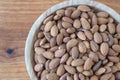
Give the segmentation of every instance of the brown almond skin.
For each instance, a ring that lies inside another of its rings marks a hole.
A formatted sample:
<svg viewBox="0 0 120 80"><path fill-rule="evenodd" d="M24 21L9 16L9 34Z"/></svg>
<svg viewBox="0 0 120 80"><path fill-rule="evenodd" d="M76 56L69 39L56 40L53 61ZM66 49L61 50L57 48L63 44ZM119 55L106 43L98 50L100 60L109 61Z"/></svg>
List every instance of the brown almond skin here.
<svg viewBox="0 0 120 80"><path fill-rule="evenodd" d="M113 73L107 73L109 74L105 74L100 77L100 80L109 80L111 78L112 74Z"/></svg>
<svg viewBox="0 0 120 80"><path fill-rule="evenodd" d="M99 32L104 32L107 28L107 26L103 24L104 25L101 25L99 30L101 31Z"/></svg>
<svg viewBox="0 0 120 80"><path fill-rule="evenodd" d="M65 54L61 57L60 63L65 63L69 57L69 55L67 53Z"/></svg>
<svg viewBox="0 0 120 80"><path fill-rule="evenodd" d="M73 13L71 14L71 18L74 19L78 18L80 16L81 12L78 10L77 10L73 11Z"/></svg>
<svg viewBox="0 0 120 80"><path fill-rule="evenodd" d="M61 45L63 40L63 36L64 38L63 34L58 34L56 40L58 45Z"/></svg>
<svg viewBox="0 0 120 80"><path fill-rule="evenodd" d="M79 49L80 53L86 53L87 49L84 43L82 42L80 42L79 45Z"/></svg>
<svg viewBox="0 0 120 80"><path fill-rule="evenodd" d="M119 23L116 28L117 33L120 33L120 23Z"/></svg>
<svg viewBox="0 0 120 80"><path fill-rule="evenodd" d="M62 64L58 67L57 72L57 74L58 76L62 76L65 72L64 65Z"/></svg>
<svg viewBox="0 0 120 80"><path fill-rule="evenodd" d="M72 53L72 57L73 59L77 59L79 56L79 51L77 47L74 47L71 49Z"/></svg>
<svg viewBox="0 0 120 80"><path fill-rule="evenodd" d="M46 51L44 50L46 49L44 49L40 47L36 47L35 50L36 54L41 54Z"/></svg>
<svg viewBox="0 0 120 80"><path fill-rule="evenodd" d="M73 27L77 28L77 29L81 27L81 23L79 19L75 19L73 23Z"/></svg>
<svg viewBox="0 0 120 80"><path fill-rule="evenodd" d="M108 56L108 59L113 62L118 63L120 60L120 58L116 56Z"/></svg>
<svg viewBox="0 0 120 80"><path fill-rule="evenodd" d="M99 80L98 76L95 75L91 77L90 80Z"/></svg>
<svg viewBox="0 0 120 80"><path fill-rule="evenodd" d="M76 72L75 68L71 66L65 65L64 66L64 67L67 72L71 74L75 74Z"/></svg>
<svg viewBox="0 0 120 80"><path fill-rule="evenodd" d="M90 52L89 54L89 58L91 58L94 62L98 62L99 59L97 54L93 52Z"/></svg>
<svg viewBox="0 0 120 80"><path fill-rule="evenodd" d="M82 40L86 40L86 37L84 33L82 32L78 32L77 34L78 38Z"/></svg>
<svg viewBox="0 0 120 80"><path fill-rule="evenodd" d="M80 59L76 59L72 61L71 64L73 66L80 66L84 64L84 60Z"/></svg>
<svg viewBox="0 0 120 80"><path fill-rule="evenodd" d="M86 36L89 40L92 40L93 39L93 35L90 31L86 30L84 32Z"/></svg>
<svg viewBox="0 0 120 80"><path fill-rule="evenodd" d="M70 17L73 11L70 9L66 9L65 12L65 16Z"/></svg>
<svg viewBox="0 0 120 80"><path fill-rule="evenodd" d="M97 16L94 14L92 17L92 25L97 25L98 21L97 23Z"/></svg>
<svg viewBox="0 0 120 80"><path fill-rule="evenodd" d="M64 49L60 49L55 52L55 57L61 57L65 54L66 50Z"/></svg>
<svg viewBox="0 0 120 80"><path fill-rule="evenodd" d="M72 39L68 41L66 45L67 51L68 51L73 47L77 45L78 41L76 39Z"/></svg>
<svg viewBox="0 0 120 80"><path fill-rule="evenodd" d="M100 43L102 43L102 37L100 33L96 32L95 34L94 32L94 41L99 44Z"/></svg>
<svg viewBox="0 0 120 80"><path fill-rule="evenodd" d="M50 21L46 23L48 24L45 25L44 31L46 32L49 32L53 25L53 23L54 22Z"/></svg>
<svg viewBox="0 0 120 80"><path fill-rule="evenodd" d="M120 52L120 45L113 45L112 48L114 51L119 52Z"/></svg>
<svg viewBox="0 0 120 80"><path fill-rule="evenodd" d="M90 41L90 46L93 51L96 52L98 51L99 47L97 43L93 41Z"/></svg>
<svg viewBox="0 0 120 80"><path fill-rule="evenodd" d="M63 29L64 28L66 29L72 27L72 24L68 22L62 22Z"/></svg>
<svg viewBox="0 0 120 80"><path fill-rule="evenodd" d="M91 28L90 24L85 18L81 18L81 23L83 28L88 30L89 29Z"/></svg>
<svg viewBox="0 0 120 80"><path fill-rule="evenodd" d="M60 63L60 59L58 58L54 58L54 60L53 58L49 64L49 68L52 69L56 68L59 64Z"/></svg>
<svg viewBox="0 0 120 80"><path fill-rule="evenodd" d="M37 64L34 66L34 70L37 72L41 71L42 69L43 71L43 66L45 65L41 64Z"/></svg>
<svg viewBox="0 0 120 80"><path fill-rule="evenodd" d="M66 29L67 33L71 34L69 33L74 33L76 31L75 28L71 27L72 28L68 28L67 31Z"/></svg>
<svg viewBox="0 0 120 80"><path fill-rule="evenodd" d="M54 58L54 54L50 51L47 51L42 54L45 58L49 59L53 59Z"/></svg>
<svg viewBox="0 0 120 80"><path fill-rule="evenodd" d="M58 28L55 24L51 29L51 35L54 37L58 35Z"/></svg>
<svg viewBox="0 0 120 80"><path fill-rule="evenodd" d="M58 80L59 78L56 73L50 73L46 75L46 78L49 80Z"/></svg>
<svg viewBox="0 0 120 80"><path fill-rule="evenodd" d="M104 42L109 41L109 38L107 34L105 33L101 33L102 38Z"/></svg>
<svg viewBox="0 0 120 80"><path fill-rule="evenodd" d="M93 33L98 32L99 28L98 25L93 25L92 29L91 27L91 32Z"/></svg>
<svg viewBox="0 0 120 80"><path fill-rule="evenodd" d="M81 5L80 7L79 5L77 9L84 12L87 12L91 10L88 6Z"/></svg>
<svg viewBox="0 0 120 80"><path fill-rule="evenodd" d="M68 22L72 24L73 22L73 20L71 18L67 17L63 17L62 20L66 22Z"/></svg>
<svg viewBox="0 0 120 80"><path fill-rule="evenodd" d="M105 73L106 69L101 67L101 68L98 69L95 74L98 75L103 75L101 74Z"/></svg>
<svg viewBox="0 0 120 80"><path fill-rule="evenodd" d="M85 77L82 73L79 73L79 79L82 80L86 80Z"/></svg>
<svg viewBox="0 0 120 80"><path fill-rule="evenodd" d="M108 29L110 34L114 34L115 32L115 25L113 23L109 23L108 25Z"/></svg>
<svg viewBox="0 0 120 80"><path fill-rule="evenodd" d="M52 38L51 40L50 38L50 46L53 47L56 45L56 38Z"/></svg>
<svg viewBox="0 0 120 80"><path fill-rule="evenodd" d="M104 24L108 23L108 19L100 17L98 19L98 24L101 24L99 25Z"/></svg>
<svg viewBox="0 0 120 80"><path fill-rule="evenodd" d="M67 76L67 80L72 80L74 79L70 76Z"/></svg>
<svg viewBox="0 0 120 80"><path fill-rule="evenodd" d="M105 17L105 18L109 16L110 15L106 12L98 12L97 15L99 17Z"/></svg>
<svg viewBox="0 0 120 80"><path fill-rule="evenodd" d="M85 62L84 66L84 70L88 70L92 68L90 67L92 67L94 63L93 63L92 59L88 58Z"/></svg>
<svg viewBox="0 0 120 80"><path fill-rule="evenodd" d="M101 54L102 53L105 57L107 55L109 51L109 47L107 43L102 43L100 47Z"/></svg>

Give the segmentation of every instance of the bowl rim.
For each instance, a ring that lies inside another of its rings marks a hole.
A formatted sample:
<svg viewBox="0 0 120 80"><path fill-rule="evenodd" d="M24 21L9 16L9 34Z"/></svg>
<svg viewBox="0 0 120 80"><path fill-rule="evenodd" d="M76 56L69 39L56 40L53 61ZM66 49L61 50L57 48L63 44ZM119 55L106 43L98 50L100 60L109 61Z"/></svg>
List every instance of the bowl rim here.
<svg viewBox="0 0 120 80"><path fill-rule="evenodd" d="M48 16L53 13L57 10L63 8L71 6L84 5L86 5L94 7L100 9L100 10L108 12L117 22L120 22L120 15L115 11L111 8L99 2L90 0L72 0L68 1L65 1L53 6L53 7L50 8L40 15L36 21L35 21L30 30L26 41L25 48L25 62L27 70L28 73L31 80L38 80L36 75L33 69L33 63L32 65L33 60L33 56L32 58L33 54L32 54L33 52L33 44L35 40L35 38L37 31L39 28L44 19ZM117 16L114 16L115 15Z"/></svg>

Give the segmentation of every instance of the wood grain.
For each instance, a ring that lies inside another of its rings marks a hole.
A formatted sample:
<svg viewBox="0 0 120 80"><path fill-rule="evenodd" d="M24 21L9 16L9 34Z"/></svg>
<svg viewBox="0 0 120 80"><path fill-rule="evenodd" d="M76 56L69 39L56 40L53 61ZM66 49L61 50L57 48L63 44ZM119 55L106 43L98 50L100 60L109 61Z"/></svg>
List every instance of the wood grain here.
<svg viewBox="0 0 120 80"><path fill-rule="evenodd" d="M24 59L24 52L25 42L29 31L32 25L39 15L47 9L52 6L65 0L24 0L0 0L0 80L30 80L28 75L26 71ZM111 7L117 11L119 14L120 12L120 8L119 3L120 5L120 0L96 0L103 3Z"/></svg>

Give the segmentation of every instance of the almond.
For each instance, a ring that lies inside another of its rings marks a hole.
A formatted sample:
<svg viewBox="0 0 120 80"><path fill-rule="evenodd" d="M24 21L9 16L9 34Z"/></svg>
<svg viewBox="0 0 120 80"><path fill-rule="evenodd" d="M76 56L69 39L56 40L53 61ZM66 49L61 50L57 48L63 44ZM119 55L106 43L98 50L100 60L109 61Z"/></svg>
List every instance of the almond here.
<svg viewBox="0 0 120 80"><path fill-rule="evenodd" d="M84 33L82 32L78 32L77 34L78 38L82 40L86 40L86 37Z"/></svg>
<svg viewBox="0 0 120 80"><path fill-rule="evenodd" d="M120 45L113 45L112 48L114 51L119 52L120 52Z"/></svg>
<svg viewBox="0 0 120 80"><path fill-rule="evenodd" d="M81 18L81 23L83 28L86 29L90 29L90 27L91 27L89 22L84 18Z"/></svg>
<svg viewBox="0 0 120 80"><path fill-rule="evenodd" d="M92 80L99 80L98 76L93 76L89 79Z"/></svg>
<svg viewBox="0 0 120 80"><path fill-rule="evenodd" d="M62 22L62 24L63 28L68 29L66 28L72 27L72 24L68 22Z"/></svg>
<svg viewBox="0 0 120 80"><path fill-rule="evenodd" d="M51 35L54 37L58 35L58 28L55 24L51 29Z"/></svg>
<svg viewBox="0 0 120 80"><path fill-rule="evenodd" d="M108 54L109 48L108 44L106 43L102 43L100 46L100 50L103 55L106 56Z"/></svg>
<svg viewBox="0 0 120 80"><path fill-rule="evenodd" d="M85 62L84 66L84 70L90 70L93 65L93 63L92 59L88 58Z"/></svg>
<svg viewBox="0 0 120 80"><path fill-rule="evenodd" d="M65 16L70 17L72 13L72 10L70 9L66 9L65 12Z"/></svg>
<svg viewBox="0 0 120 80"><path fill-rule="evenodd" d="M102 37L100 33L96 32L95 34L94 32L94 41L97 43L101 43L102 41Z"/></svg>
<svg viewBox="0 0 120 80"><path fill-rule="evenodd" d="M117 33L120 33L120 23L119 23L116 28Z"/></svg>
<svg viewBox="0 0 120 80"><path fill-rule="evenodd" d="M47 51L43 53L43 56L48 59L53 59L54 58L54 54L50 51Z"/></svg>
<svg viewBox="0 0 120 80"><path fill-rule="evenodd" d="M67 53L65 54L61 57L60 63L65 63L69 57L69 55Z"/></svg>
<svg viewBox="0 0 120 80"><path fill-rule="evenodd" d="M48 22L47 22L44 28L44 30L45 32L49 32L53 25L53 23L54 22L50 21Z"/></svg>
<svg viewBox="0 0 120 80"><path fill-rule="evenodd" d="M73 25L76 29L77 27L77 29L81 27L81 23L79 19L75 19Z"/></svg>
<svg viewBox="0 0 120 80"><path fill-rule="evenodd" d="M84 43L82 42L80 42L79 45L79 49L80 53L86 53L87 49Z"/></svg>
<svg viewBox="0 0 120 80"><path fill-rule="evenodd" d="M79 51L77 47L74 47L71 49L72 53L72 57L73 59L77 59L79 55Z"/></svg>
<svg viewBox="0 0 120 80"><path fill-rule="evenodd" d="M98 12L97 15L99 17L108 17L109 14L106 12Z"/></svg>
<svg viewBox="0 0 120 80"><path fill-rule="evenodd" d="M100 17L98 19L98 24L101 24L99 25L104 24L108 23L108 19Z"/></svg>
<svg viewBox="0 0 120 80"><path fill-rule="evenodd" d="M42 70L44 65L42 64L36 64L34 68L35 71L38 72Z"/></svg>
<svg viewBox="0 0 120 80"><path fill-rule="evenodd" d="M52 38L51 40L50 38L50 46L53 47L56 45L56 38Z"/></svg>
<svg viewBox="0 0 120 80"><path fill-rule="evenodd" d="M96 52L98 51L99 47L97 43L93 41L90 41L90 46L93 51Z"/></svg>
<svg viewBox="0 0 120 80"><path fill-rule="evenodd" d="M63 17L62 20L66 22L73 23L73 20L71 18L67 17Z"/></svg>
<svg viewBox="0 0 120 80"><path fill-rule="evenodd" d="M106 69L101 67L101 68L97 70L95 74L97 75L101 75L105 73Z"/></svg>
<svg viewBox="0 0 120 80"><path fill-rule="evenodd" d="M77 45L78 41L76 39L72 39L68 41L66 45L67 51L68 51L73 47Z"/></svg>
<svg viewBox="0 0 120 80"><path fill-rule="evenodd" d="M89 54L89 58L91 58L94 62L98 62L99 59L97 54L93 52L90 52Z"/></svg>
<svg viewBox="0 0 120 80"><path fill-rule="evenodd" d="M81 5L80 7L79 5L77 9L84 12L87 12L91 10L88 6Z"/></svg>
<svg viewBox="0 0 120 80"><path fill-rule="evenodd" d="M46 75L47 80L58 80L59 78L56 73L50 73Z"/></svg>
<svg viewBox="0 0 120 80"><path fill-rule="evenodd" d="M115 32L115 25L113 23L109 23L108 25L108 29L110 34L114 34Z"/></svg>
<svg viewBox="0 0 120 80"><path fill-rule="evenodd" d="M71 58L73 57L69 57L66 62L67 65L70 65L73 59Z"/></svg>
<svg viewBox="0 0 120 80"><path fill-rule="evenodd" d="M81 17L83 17L87 19L89 18L88 14L86 12L82 12Z"/></svg>
<svg viewBox="0 0 120 80"><path fill-rule="evenodd" d="M67 76L67 80L72 80L74 79L70 76Z"/></svg>
<svg viewBox="0 0 120 80"><path fill-rule="evenodd" d="M113 73L107 73L109 74L105 74L100 77L100 80L109 80L111 78L112 74Z"/></svg>
<svg viewBox="0 0 120 80"><path fill-rule="evenodd" d="M61 57L65 54L66 50L64 49L60 49L56 51L55 52L55 57Z"/></svg>
<svg viewBox="0 0 120 80"><path fill-rule="evenodd" d="M56 40L58 45L61 45L63 40L63 34L58 34Z"/></svg>
<svg viewBox="0 0 120 80"><path fill-rule="evenodd" d="M67 33L74 33L76 31L75 28L71 27L72 28L68 28L67 31L66 29Z"/></svg>
<svg viewBox="0 0 120 80"><path fill-rule="evenodd" d="M80 16L81 12L78 10L77 10L73 11L73 13L71 14L71 18L74 19L78 18Z"/></svg>
<svg viewBox="0 0 120 80"><path fill-rule="evenodd" d="M62 64L58 67L57 72L57 74L58 76L62 76L65 72L64 65Z"/></svg>
<svg viewBox="0 0 120 80"><path fill-rule="evenodd" d="M107 34L105 33L101 33L101 34L103 41L106 41L104 42L109 41L109 38Z"/></svg>
<svg viewBox="0 0 120 80"><path fill-rule="evenodd" d="M84 32L86 36L89 40L92 40L93 38L93 36L91 32L87 30L84 31Z"/></svg>
<svg viewBox="0 0 120 80"><path fill-rule="evenodd" d="M98 32L99 28L98 25L94 25L91 30L92 33Z"/></svg>
<svg viewBox="0 0 120 80"><path fill-rule="evenodd" d="M107 28L107 26L103 24L100 26L100 32L104 32Z"/></svg>
<svg viewBox="0 0 120 80"><path fill-rule="evenodd" d="M40 47L36 47L35 50L36 54L38 54L38 55L43 53L44 51L45 53L45 49L44 49Z"/></svg>
<svg viewBox="0 0 120 80"><path fill-rule="evenodd" d="M52 69L56 68L59 64L60 63L60 59L56 58L54 58L54 60L53 58L49 64L49 68Z"/></svg>
<svg viewBox="0 0 120 80"><path fill-rule="evenodd" d="M65 70L69 73L71 74L75 74L76 72L75 68L71 66L68 65L64 65Z"/></svg>
<svg viewBox="0 0 120 80"><path fill-rule="evenodd" d="M84 69L83 66L77 66L76 68L78 72L83 72Z"/></svg>
<svg viewBox="0 0 120 80"><path fill-rule="evenodd" d="M118 63L120 60L120 58L116 56L108 56L108 59L113 62Z"/></svg>
<svg viewBox="0 0 120 80"><path fill-rule="evenodd" d="M84 60L80 59L76 59L72 61L71 64L73 66L80 66L84 64Z"/></svg>
<svg viewBox="0 0 120 80"><path fill-rule="evenodd" d="M92 17L92 25L97 25L98 21L97 23L97 16L94 14Z"/></svg>

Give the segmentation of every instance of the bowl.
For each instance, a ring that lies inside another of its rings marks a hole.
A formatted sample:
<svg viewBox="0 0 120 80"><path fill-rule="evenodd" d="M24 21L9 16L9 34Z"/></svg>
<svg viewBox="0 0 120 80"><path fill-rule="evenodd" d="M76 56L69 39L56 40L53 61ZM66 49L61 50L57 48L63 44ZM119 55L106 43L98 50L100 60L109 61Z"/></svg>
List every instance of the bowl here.
<svg viewBox="0 0 120 80"><path fill-rule="evenodd" d="M35 63L33 57L34 59L33 55L34 56L33 46L34 42L36 39L36 35L43 20L48 16L53 13L57 10L63 8L71 6L84 5L86 5L97 8L97 9L108 12L117 22L120 22L120 15L115 11L109 7L101 3L91 0L67 0L69 1L65 1L54 6L45 11L44 13L40 15L33 25L29 33L26 41L25 52L25 60L27 71L29 75L31 80L38 80L35 72L34 71L33 67Z"/></svg>

